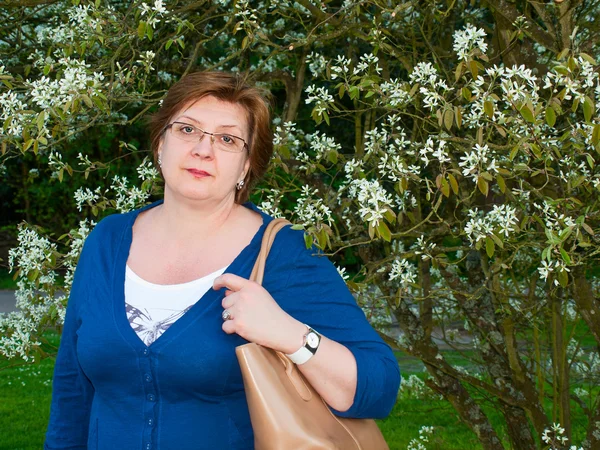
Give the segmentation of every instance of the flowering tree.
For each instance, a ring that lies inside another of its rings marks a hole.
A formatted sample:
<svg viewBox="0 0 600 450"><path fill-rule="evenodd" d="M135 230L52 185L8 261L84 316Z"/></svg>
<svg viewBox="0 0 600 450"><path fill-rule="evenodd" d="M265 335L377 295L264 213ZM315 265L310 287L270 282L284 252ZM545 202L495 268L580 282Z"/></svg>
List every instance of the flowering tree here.
<svg viewBox="0 0 600 450"><path fill-rule="evenodd" d="M156 2L32 2L31 7L7 11L1 41L37 50L6 55L0 73L5 87L0 96L4 135L0 137L5 165L17 154L35 152L57 180L109 170L111 164L80 153L76 159L63 157L71 138L94 126L122 126L136 122L158 104L175 78L199 67L252 71L257 81L270 87L279 101L273 166L255 201L274 216L287 216L305 230L307 245L317 245L343 266L340 270L370 319L392 345L422 360L428 372L427 386L448 401L487 449L565 447L575 438L587 448L600 447L600 399L598 390L600 323L598 272L600 161L600 85L595 58L598 49L585 26L575 34L578 16L584 26L593 9L567 2L529 8L502 1L490 10L457 3L456 10L434 4L437 15L412 3L349 0L319 4L308 1ZM36 358L40 347L40 330L61 324L76 258L97 214L135 209L160 190L154 165L146 158L138 168L139 182L117 173L108 185L76 189L74 206L83 214L79 226L55 242L32 224L20 226L19 246L11 252L10 262L19 279L18 312L0 318L0 352L9 357ZM462 353L470 362L468 369L452 363L439 348L442 344ZM506 425L495 430L486 414L487 404L501 412ZM484 21L495 31L491 40L484 30L470 24ZM138 147L122 141L120 150L138 152ZM66 273L63 288L56 288L60 270ZM390 323L399 325L400 336L391 333ZM453 30L460 16L465 23Z"/></svg>

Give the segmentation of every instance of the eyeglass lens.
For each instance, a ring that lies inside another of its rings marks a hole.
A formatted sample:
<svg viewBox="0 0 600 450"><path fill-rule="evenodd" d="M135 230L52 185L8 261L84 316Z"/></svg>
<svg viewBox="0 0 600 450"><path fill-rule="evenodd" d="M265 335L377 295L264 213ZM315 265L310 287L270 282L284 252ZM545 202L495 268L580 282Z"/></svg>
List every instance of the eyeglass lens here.
<svg viewBox="0 0 600 450"><path fill-rule="evenodd" d="M232 135L223 133L209 133L189 124L174 122L171 126L172 133L178 138L188 142L200 142L207 134L213 145L220 150L232 152L239 152L243 151L245 142L242 139Z"/></svg>

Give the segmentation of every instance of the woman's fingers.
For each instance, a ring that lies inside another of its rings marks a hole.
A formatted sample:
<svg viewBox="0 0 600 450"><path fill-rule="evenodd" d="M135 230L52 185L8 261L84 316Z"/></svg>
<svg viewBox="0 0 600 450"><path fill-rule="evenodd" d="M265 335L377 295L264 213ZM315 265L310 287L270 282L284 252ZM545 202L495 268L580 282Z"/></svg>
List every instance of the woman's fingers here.
<svg viewBox="0 0 600 450"><path fill-rule="evenodd" d="M222 288L227 288L228 290L236 292L254 283L242 277L238 276L234 274L226 273L216 278L213 284L213 289L218 290Z"/></svg>

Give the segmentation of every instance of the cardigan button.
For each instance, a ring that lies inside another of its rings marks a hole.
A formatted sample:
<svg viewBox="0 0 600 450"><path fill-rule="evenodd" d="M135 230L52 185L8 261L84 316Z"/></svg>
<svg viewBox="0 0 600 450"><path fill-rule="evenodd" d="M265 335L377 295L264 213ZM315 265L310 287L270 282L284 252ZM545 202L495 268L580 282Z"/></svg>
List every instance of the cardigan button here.
<svg viewBox="0 0 600 450"><path fill-rule="evenodd" d="M149 418L148 421L148 425L151 426L152 426L154 422L152 418Z"/></svg>
<svg viewBox="0 0 600 450"><path fill-rule="evenodd" d="M146 382L151 382L152 380L151 375L149 374L145 374L144 378Z"/></svg>
<svg viewBox="0 0 600 450"><path fill-rule="evenodd" d="M155 396L152 394L148 394L147 399L152 402L155 401Z"/></svg>
<svg viewBox="0 0 600 450"><path fill-rule="evenodd" d="M150 450L152 447L151 443L147 443L145 448L148 450Z"/></svg>
<svg viewBox="0 0 600 450"><path fill-rule="evenodd" d="M147 348L145 348L142 353L143 353L144 356L148 356L150 352L151 351Z"/></svg>

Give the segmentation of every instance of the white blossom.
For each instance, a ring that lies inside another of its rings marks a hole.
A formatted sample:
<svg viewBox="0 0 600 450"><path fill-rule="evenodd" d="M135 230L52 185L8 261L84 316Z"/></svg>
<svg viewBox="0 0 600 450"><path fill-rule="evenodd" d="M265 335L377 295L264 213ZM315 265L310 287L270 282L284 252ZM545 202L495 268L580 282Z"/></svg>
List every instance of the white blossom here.
<svg viewBox="0 0 600 450"><path fill-rule="evenodd" d="M471 58L477 49L481 54L485 54L487 50L487 44L485 41L486 34L483 29L477 28L470 24L468 24L464 30L457 30L454 34L454 42L453 49L460 60L465 61Z"/></svg>
<svg viewBox="0 0 600 450"><path fill-rule="evenodd" d="M482 146L477 143L471 152L466 152L465 155L460 157L459 166L463 168L462 173L464 177L471 176L474 183L476 183L481 173L486 171L493 173L497 173L497 163L496 159L492 157L491 152L487 144Z"/></svg>
<svg viewBox="0 0 600 450"><path fill-rule="evenodd" d="M314 77L320 77L324 74L327 64L325 57L318 53L312 52L307 55L306 60L309 69L313 76Z"/></svg>
<svg viewBox="0 0 600 450"><path fill-rule="evenodd" d="M416 283L417 275L416 268L409 262L405 259L397 259L392 263L391 270L389 276L389 280L393 281L397 279L399 284L403 287L407 287L412 284Z"/></svg>
<svg viewBox="0 0 600 450"><path fill-rule="evenodd" d="M333 106L334 100L332 95L328 93L325 87L316 87L315 85L311 85L305 90L308 95L304 103L308 104L315 103L315 109L317 114L321 114L327 111L332 104Z"/></svg>
<svg viewBox="0 0 600 450"><path fill-rule="evenodd" d="M358 212L362 220L365 220L371 227L377 227L380 221L391 207L393 200L389 193L387 193L377 180L370 181L365 179L356 179L350 182L348 191L350 197L358 201Z"/></svg>
<svg viewBox="0 0 600 450"><path fill-rule="evenodd" d="M310 186L306 185L302 187L302 194L298 200L294 211L298 219L297 223L301 224L305 227L309 227L321 223L326 223L331 226L333 220L331 210L324 203L322 199L318 197L318 189L311 189Z"/></svg>
<svg viewBox="0 0 600 450"><path fill-rule="evenodd" d="M497 235L504 234L505 237L516 230L515 226L518 222L516 208L505 204L500 205L494 205L490 212L482 216L476 208L467 212L470 218L466 225L464 230L472 244L474 244L493 234Z"/></svg>

